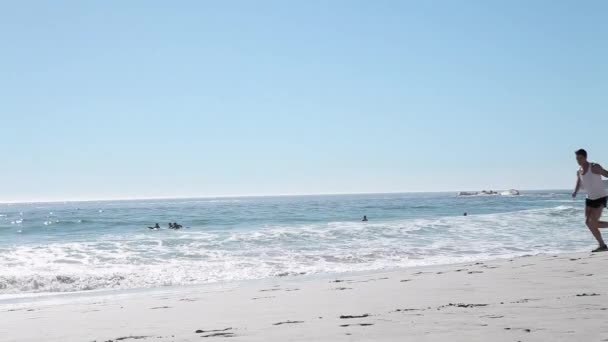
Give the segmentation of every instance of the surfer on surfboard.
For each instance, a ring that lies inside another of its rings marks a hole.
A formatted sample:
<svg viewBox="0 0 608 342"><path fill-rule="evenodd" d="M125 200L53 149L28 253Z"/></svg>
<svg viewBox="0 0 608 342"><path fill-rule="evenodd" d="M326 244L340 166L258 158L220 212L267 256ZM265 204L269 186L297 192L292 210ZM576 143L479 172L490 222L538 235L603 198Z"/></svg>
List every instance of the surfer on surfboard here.
<svg viewBox="0 0 608 342"><path fill-rule="evenodd" d="M160 229L160 227L158 223L156 223L154 227L148 227L149 229L156 230Z"/></svg>

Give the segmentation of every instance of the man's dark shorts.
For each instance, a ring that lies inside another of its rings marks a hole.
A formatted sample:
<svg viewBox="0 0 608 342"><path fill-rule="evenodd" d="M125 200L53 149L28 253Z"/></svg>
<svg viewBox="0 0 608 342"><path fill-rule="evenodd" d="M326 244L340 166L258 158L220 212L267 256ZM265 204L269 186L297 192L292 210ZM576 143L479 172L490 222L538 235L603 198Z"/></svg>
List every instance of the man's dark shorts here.
<svg viewBox="0 0 608 342"><path fill-rule="evenodd" d="M594 208L607 207L608 201L608 197L600 197L602 198L594 199L595 200L590 199L586 199L586 206L589 207Z"/></svg>

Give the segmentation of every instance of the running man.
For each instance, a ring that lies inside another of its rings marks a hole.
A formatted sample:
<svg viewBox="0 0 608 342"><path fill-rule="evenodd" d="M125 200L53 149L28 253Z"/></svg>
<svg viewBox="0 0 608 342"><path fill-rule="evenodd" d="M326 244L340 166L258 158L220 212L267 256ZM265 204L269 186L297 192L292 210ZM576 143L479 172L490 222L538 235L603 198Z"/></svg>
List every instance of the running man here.
<svg viewBox="0 0 608 342"><path fill-rule="evenodd" d="M577 172L577 181L572 197L575 198L581 186L586 190L587 194L585 212L587 226L599 244L599 247L593 250L592 252L608 251L608 248L603 239L599 228L608 228L608 222L600 221L603 209L607 206L608 195L601 176L608 177L608 172L600 165L596 163L590 163L587 159L587 153L584 149L580 149L575 152L577 162L581 168Z"/></svg>

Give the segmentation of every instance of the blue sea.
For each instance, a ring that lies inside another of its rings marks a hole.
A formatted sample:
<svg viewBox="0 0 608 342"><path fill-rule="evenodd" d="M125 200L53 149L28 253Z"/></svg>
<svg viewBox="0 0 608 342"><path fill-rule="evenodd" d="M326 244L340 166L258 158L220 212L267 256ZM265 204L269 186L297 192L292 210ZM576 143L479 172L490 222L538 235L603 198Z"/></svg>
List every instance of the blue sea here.
<svg viewBox="0 0 608 342"><path fill-rule="evenodd" d="M168 286L201 284L286 276L302 276L378 270L545 253L586 251L595 244L583 223L583 200L573 201L566 191L523 192L520 196L483 195L458 197L455 193L427 193L183 199L11 204L0 205L0 298L81 291L153 288ZM168 222L177 222L185 227L179 230L166 229ZM153 231L146 227L159 223L162 229ZM369 222L361 222L363 214L369 218Z"/></svg>

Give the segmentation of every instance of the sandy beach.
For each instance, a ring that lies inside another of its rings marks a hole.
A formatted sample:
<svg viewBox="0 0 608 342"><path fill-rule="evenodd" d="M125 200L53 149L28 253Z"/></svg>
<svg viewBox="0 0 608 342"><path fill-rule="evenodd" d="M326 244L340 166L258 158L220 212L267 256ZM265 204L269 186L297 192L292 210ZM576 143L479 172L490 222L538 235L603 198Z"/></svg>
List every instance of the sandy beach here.
<svg viewBox="0 0 608 342"><path fill-rule="evenodd" d="M404 269L395 271L323 278L315 277L279 278L263 281L165 289L132 293L55 297L2 304L1 309L0 341L169 341L231 340L238 341L592 341L608 341L608 296L606 292L608 253L585 254L544 255L452 265Z"/></svg>
<svg viewBox="0 0 608 342"><path fill-rule="evenodd" d="M608 85L608 1L3 1L0 7L2 116L0 190L0 342L179 342L192 341L279 342L294 341L531 342L608 342L608 252L608 155L605 126Z"/></svg>

